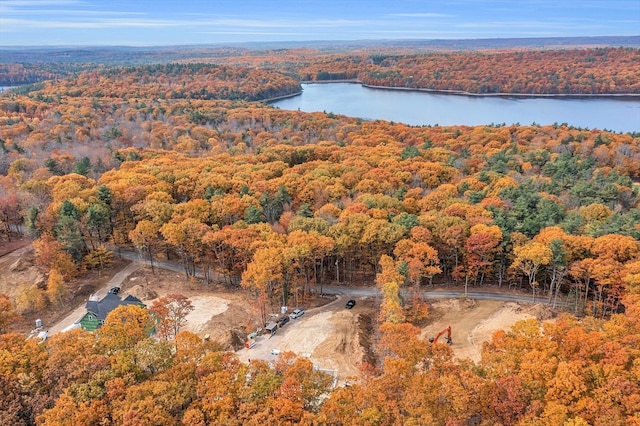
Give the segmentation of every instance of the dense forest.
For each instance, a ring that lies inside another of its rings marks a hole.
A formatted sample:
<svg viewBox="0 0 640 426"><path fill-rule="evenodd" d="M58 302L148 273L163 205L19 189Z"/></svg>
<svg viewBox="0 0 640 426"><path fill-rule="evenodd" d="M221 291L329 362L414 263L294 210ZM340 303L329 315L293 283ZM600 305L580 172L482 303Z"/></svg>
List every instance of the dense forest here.
<svg viewBox="0 0 640 426"><path fill-rule="evenodd" d="M549 94L640 94L640 50L631 48L595 48L593 49L457 52L434 52L419 54L403 54L384 52L354 55L335 55L309 59L306 63L294 67L301 79L309 81L325 81L347 79L356 79L367 85L374 86L487 94L503 93L544 95Z"/></svg>
<svg viewBox="0 0 640 426"><path fill-rule="evenodd" d="M421 424L532 425L637 424L640 407L640 135L577 128L562 124L547 126L412 126L326 114L285 111L252 101L295 93L301 86L281 64L267 69L217 64L190 63L95 69L0 96L0 237L8 239L21 229L33 238L37 262L48 278L44 286L27 283L0 300L0 409L1 424ZM264 316L283 299L308 297L311 288L330 283L378 286L384 295L377 333L378 366L364 365L360 383L332 390L330 377L314 371L309 361L284 354L273 367L259 360L244 365L231 353L186 331L171 340L147 338L151 318L144 308L123 308L113 313L97 335L79 331L57 335L42 344L10 332L15 316L64 302L74 291L75 276L102 266L108 247L136 248L149 259L170 258L183 264L185 275L223 276L228 289L250 289ZM464 289L487 286L523 289L568 311L552 322L522 321L509 332L499 332L484 348L481 362L455 361L447 345L425 345L411 321L421 303L397 297L399 289L426 289L444 283ZM628 83L638 91L638 51L623 48L572 52L472 53L487 67L526 57L533 71L539 57L558 58L548 69L580 59L615 76L616 88ZM379 58L366 66L371 77L380 69L409 71L408 61L429 71L427 57ZM335 56L317 71L337 70L346 59ZM456 54L437 54L436 59L465 64ZM582 76L573 71L570 87L583 87ZM464 67L444 77L454 83ZM609 93L619 90L603 84L599 90Z"/></svg>
<svg viewBox="0 0 640 426"><path fill-rule="evenodd" d="M190 58L180 58L181 63L192 63L200 69L188 68L180 72L216 73L212 68L203 69L202 63L239 66L282 72L300 81L358 80L364 84L372 86L458 92L486 95L493 94L568 95L640 95L640 49L630 47L600 47L596 48L463 51L424 51L416 54L419 49L378 47L366 49L343 49L337 52L326 49L277 49L262 51L236 49L196 50ZM0 63L0 86L11 86L70 77L84 71L101 69L110 61L108 56L101 57L101 63L48 62L42 63ZM174 75L180 65L173 63L161 65L148 65L145 71L156 77L164 71ZM275 75L269 74L271 78L262 82L282 88L291 84L274 80ZM276 93L256 94L250 101L280 96ZM219 99L234 99L223 92L216 92ZM167 52L168 57L180 57L174 52ZM146 63L157 56L144 57Z"/></svg>
<svg viewBox="0 0 640 426"><path fill-rule="evenodd" d="M521 94L640 94L640 50L619 48L615 49L599 49L503 52L447 53L404 57L382 56L375 58L375 62L359 74L359 78L363 83L374 86L406 87L419 89L448 90L482 94L500 93Z"/></svg>

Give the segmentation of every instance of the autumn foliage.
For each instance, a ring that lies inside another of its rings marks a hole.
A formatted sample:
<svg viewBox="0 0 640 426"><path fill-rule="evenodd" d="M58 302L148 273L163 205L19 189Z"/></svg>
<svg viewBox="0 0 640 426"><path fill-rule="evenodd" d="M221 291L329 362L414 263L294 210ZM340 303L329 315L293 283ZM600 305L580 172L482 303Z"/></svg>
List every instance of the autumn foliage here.
<svg viewBox="0 0 640 426"><path fill-rule="evenodd" d="M446 90L599 93L638 90L636 49L587 49L578 51L463 53L388 56L345 60L338 54L321 58L304 51L317 61L283 72L251 68L252 57L238 59L245 66L193 63L86 70L67 79L0 96L0 219L3 239L22 229L34 238L38 265L48 277L42 288L27 285L11 299L2 297L0 327L6 331L16 316L8 300L31 310L65 302L77 275L110 261L104 246L134 248L151 261L168 260L181 263L185 275L217 279L229 289L247 288L263 317L292 300L297 306L326 283L376 285L384 296L379 314L378 368L350 387L331 389L332 378L314 370L310 362L285 353L273 366L257 360L245 365L213 343L179 330L190 305L178 297L162 300L149 311L136 307L114 311L97 335L77 331L57 335L42 344L15 334L0 335L0 424L587 424L632 424L637 423L640 344L640 211L639 206L640 140L637 134L575 128L568 125L417 127L317 113L284 111L250 101L294 93L300 87L292 72L316 77L343 68L344 78L359 78L371 84L433 88L446 79ZM481 362L455 361L447 345L428 345L408 320L423 319L429 309L401 295L417 294L438 284L466 290L489 286L519 290L571 313L549 322L528 321L496 334L484 348ZM525 62L540 79L516 80ZM513 67L499 82L491 68ZM562 67L573 60L586 65L571 73ZM148 338L154 326L165 339Z"/></svg>

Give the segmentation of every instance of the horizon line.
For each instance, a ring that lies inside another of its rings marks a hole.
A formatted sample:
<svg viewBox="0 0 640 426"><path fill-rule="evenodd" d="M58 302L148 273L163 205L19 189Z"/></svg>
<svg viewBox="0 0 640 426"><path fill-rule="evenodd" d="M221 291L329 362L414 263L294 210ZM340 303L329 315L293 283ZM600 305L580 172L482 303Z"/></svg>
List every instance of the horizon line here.
<svg viewBox="0 0 640 426"><path fill-rule="evenodd" d="M523 40L555 40L578 39L595 39L622 38L637 39L640 43L640 34L634 34L632 35L600 35L594 36L590 35L580 36L547 36L525 37L493 37L471 38L386 38L364 39L319 39L297 40L249 41L202 43L158 44L142 44L138 45L132 44L44 44L4 45L0 44L0 49L42 48L57 49L80 48L161 48L194 47L216 47L239 46L266 44L294 44L298 45L307 44L330 43L378 43L382 42L386 43L393 42L431 42L480 41Z"/></svg>

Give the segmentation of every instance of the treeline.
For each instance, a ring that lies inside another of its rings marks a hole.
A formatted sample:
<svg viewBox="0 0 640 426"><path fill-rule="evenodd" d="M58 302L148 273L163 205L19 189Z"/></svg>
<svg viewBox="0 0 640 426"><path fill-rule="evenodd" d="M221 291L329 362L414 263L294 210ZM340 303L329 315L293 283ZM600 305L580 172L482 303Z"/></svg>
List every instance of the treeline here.
<svg viewBox="0 0 640 426"><path fill-rule="evenodd" d="M383 48L326 54L310 51L267 52L262 55L246 55L239 58L210 58L212 62L223 63L239 62L244 65L282 69L304 81L329 81L341 79L355 79L372 86L466 92L476 94L515 93L544 95L551 94L640 94L640 48L614 48L531 49L431 52L414 53L406 49L387 49Z"/></svg>
<svg viewBox="0 0 640 426"><path fill-rule="evenodd" d="M598 48L594 49L551 50L533 50L498 52L461 52L433 53L418 55L380 55L364 57L357 61L352 58L347 58L320 66L314 65L301 70L301 77L308 80L331 80L336 73L347 78L357 78L367 85L450 91L457 91L481 94L503 93L522 94L640 94L640 50L631 48ZM351 64L353 68L344 65Z"/></svg>
<svg viewBox="0 0 640 426"><path fill-rule="evenodd" d="M640 49L630 47L618 47L559 49L535 49L429 52L415 53L415 49L379 47L374 49L354 49L328 53L322 49L281 49L256 51L237 49L197 50L190 59L179 53L167 51L164 58L158 51L155 61L164 65L143 65L134 70L112 70L81 76L76 84L100 84L100 76L112 78L114 72L122 74L118 78L132 86L128 96L146 97L139 84L155 83L165 87L158 94L168 98L261 100L291 94L300 90L296 83L271 72L281 72L290 78L307 81L359 80L368 85L376 86L489 94L499 93L545 95L640 94ZM75 75L81 71L105 68L94 63L66 63L61 57L60 62L0 65L0 85L13 85L30 83ZM244 81L241 89L221 82L233 80ZM175 73L179 68L182 74L193 73L193 81L186 80ZM103 93L97 88L94 96L111 96L119 93ZM169 60L180 60L186 66L176 63L165 64ZM73 95L77 86L71 85L68 93ZM203 77L205 73L215 80L215 84ZM206 67L202 63L219 64ZM162 76L174 76L166 80Z"/></svg>
<svg viewBox="0 0 640 426"><path fill-rule="evenodd" d="M54 80L68 77L84 70L97 68L97 64L70 64L61 62L47 63L0 63L0 87L9 87L35 83L47 80Z"/></svg>
<svg viewBox="0 0 640 426"><path fill-rule="evenodd" d="M376 86L386 86L441 90L451 90L482 94L499 93L554 94L640 94L640 50L631 48L598 48L590 49L502 52L442 53L419 56L397 57L390 56L381 60L379 65L371 67L359 75L364 83Z"/></svg>

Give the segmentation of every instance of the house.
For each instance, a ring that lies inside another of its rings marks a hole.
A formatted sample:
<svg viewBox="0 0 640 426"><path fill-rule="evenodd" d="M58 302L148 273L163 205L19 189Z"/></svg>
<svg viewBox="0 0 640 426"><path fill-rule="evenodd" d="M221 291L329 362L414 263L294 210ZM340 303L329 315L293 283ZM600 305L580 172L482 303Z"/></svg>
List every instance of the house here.
<svg viewBox="0 0 640 426"><path fill-rule="evenodd" d="M79 321L81 327L88 331L93 331L101 327L109 313L119 306L134 305L145 307L141 300L133 296L129 295L126 298L122 299L117 295L109 292L101 301L88 301L86 305L87 312Z"/></svg>

